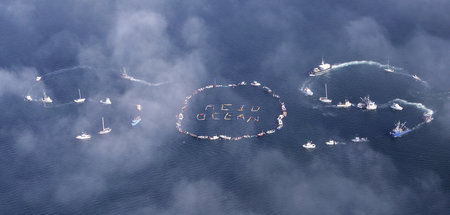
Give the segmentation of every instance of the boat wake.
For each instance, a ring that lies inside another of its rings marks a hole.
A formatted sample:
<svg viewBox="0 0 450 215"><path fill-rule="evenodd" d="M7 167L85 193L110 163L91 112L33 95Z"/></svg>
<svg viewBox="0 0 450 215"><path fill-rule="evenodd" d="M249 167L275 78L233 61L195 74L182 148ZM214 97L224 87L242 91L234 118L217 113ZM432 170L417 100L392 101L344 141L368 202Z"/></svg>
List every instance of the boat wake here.
<svg viewBox="0 0 450 215"><path fill-rule="evenodd" d="M424 112L424 115L428 115L432 116L434 113L435 112L421 103L410 102L402 99L397 98L391 101L395 102L400 103L404 105L414 106L415 107Z"/></svg>
<svg viewBox="0 0 450 215"><path fill-rule="evenodd" d="M170 81L161 82L153 83L145 81L146 80L137 79L133 77L132 79L128 79L128 80L139 83L144 84L151 87L155 87L163 85L170 83Z"/></svg>
<svg viewBox="0 0 450 215"><path fill-rule="evenodd" d="M401 75L414 79L427 86L429 85L426 81L422 80L416 76L406 72L406 70L400 67L395 67L391 65L382 64L378 62L374 61L368 61L364 60L362 61L353 61L341 63L333 65L331 70L330 72L334 71L337 69L344 68L349 66L362 65L369 65L376 66L382 69L391 68L395 70L396 71L392 73L394 74Z"/></svg>

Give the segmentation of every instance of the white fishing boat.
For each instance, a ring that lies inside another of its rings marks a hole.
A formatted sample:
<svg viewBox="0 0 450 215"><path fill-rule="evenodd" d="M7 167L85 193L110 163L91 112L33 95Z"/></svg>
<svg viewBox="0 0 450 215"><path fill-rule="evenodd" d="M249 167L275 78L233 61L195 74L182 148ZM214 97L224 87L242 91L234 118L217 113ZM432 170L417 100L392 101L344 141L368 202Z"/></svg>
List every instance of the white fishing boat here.
<svg viewBox="0 0 450 215"><path fill-rule="evenodd" d="M121 75L122 78L130 80L135 80L133 77L127 74L127 71L125 67L123 67Z"/></svg>
<svg viewBox="0 0 450 215"><path fill-rule="evenodd" d="M383 69L387 72L393 73L394 71L394 70L389 64L389 58L388 60L387 67Z"/></svg>
<svg viewBox="0 0 450 215"><path fill-rule="evenodd" d="M44 103L52 103L52 99L48 96L47 95L44 90L43 93L43 98L41 98L41 101Z"/></svg>
<svg viewBox="0 0 450 215"><path fill-rule="evenodd" d="M112 103L109 97L106 97L105 100L100 100L100 103L107 105L111 105Z"/></svg>
<svg viewBox="0 0 450 215"><path fill-rule="evenodd" d="M32 97L28 95L26 97L27 102L28 101L32 101Z"/></svg>
<svg viewBox="0 0 450 215"><path fill-rule="evenodd" d="M90 135L83 131L81 134L81 135L76 136L76 139L82 140L86 140L91 139L91 135Z"/></svg>
<svg viewBox="0 0 450 215"><path fill-rule="evenodd" d="M432 114L426 113L428 114L424 114L424 120L426 123L430 123L434 118L433 119Z"/></svg>
<svg viewBox="0 0 450 215"><path fill-rule="evenodd" d="M377 106L375 102L371 101L369 96L365 96L367 97L361 98L361 99L364 104L365 105L360 105L360 102L358 105L359 108L364 108L368 110L376 110L377 108Z"/></svg>
<svg viewBox="0 0 450 215"><path fill-rule="evenodd" d="M275 129L270 130L266 131L267 134L271 134L275 133Z"/></svg>
<svg viewBox="0 0 450 215"><path fill-rule="evenodd" d="M260 82L254 81L250 84L253 86L261 86L261 84L259 83Z"/></svg>
<svg viewBox="0 0 450 215"><path fill-rule="evenodd" d="M107 127L108 128L105 128L104 123L104 119L102 116L102 126L103 130L102 130L97 133L101 135L110 133L112 129Z"/></svg>
<svg viewBox="0 0 450 215"><path fill-rule="evenodd" d="M322 61L320 65L312 70L309 74L309 76L318 76L330 71L332 68L332 66L330 64L326 63L325 64L323 59L322 57Z"/></svg>
<svg viewBox="0 0 450 215"><path fill-rule="evenodd" d="M346 100L342 103L343 102L339 102L336 106L336 107L341 108L348 108L352 106L352 102L351 104L348 99L344 99Z"/></svg>
<svg viewBox="0 0 450 215"><path fill-rule="evenodd" d="M393 103L390 107L391 109L400 111L403 110L403 107L401 106L397 103Z"/></svg>
<svg viewBox="0 0 450 215"><path fill-rule="evenodd" d="M208 138L211 140L218 140L219 138L219 136L216 136L216 135Z"/></svg>
<svg viewBox="0 0 450 215"><path fill-rule="evenodd" d="M225 140L231 140L231 137L229 136L223 135L219 135L219 137Z"/></svg>
<svg viewBox="0 0 450 215"><path fill-rule="evenodd" d="M304 94L308 96L312 96L313 95L313 91L309 88L307 87L302 88L301 90Z"/></svg>
<svg viewBox="0 0 450 215"><path fill-rule="evenodd" d="M311 142L313 141L307 141L307 143L302 145L303 148L308 149L315 149L316 147L316 145Z"/></svg>
<svg viewBox="0 0 450 215"><path fill-rule="evenodd" d="M43 78L41 76L37 76L36 79L37 83L38 82Z"/></svg>
<svg viewBox="0 0 450 215"><path fill-rule="evenodd" d="M75 103L81 103L85 102L86 98L82 98L81 96L81 92L79 88L78 90L79 96L79 98L74 100Z"/></svg>
<svg viewBox="0 0 450 215"><path fill-rule="evenodd" d="M325 145L334 145L338 144L338 142L334 140L331 140L331 139L325 143L327 144Z"/></svg>
<svg viewBox="0 0 450 215"><path fill-rule="evenodd" d="M333 101L330 99L328 99L327 90L327 84L325 84L325 95L326 93L325 97L320 97L319 100L320 101L324 103L330 103Z"/></svg>
<svg viewBox="0 0 450 215"><path fill-rule="evenodd" d="M139 104L138 103L136 107L138 111L141 111L142 110L142 106Z"/></svg>
<svg viewBox="0 0 450 215"><path fill-rule="evenodd" d="M368 140L368 138L367 137L363 137L361 138L357 136L356 137L351 140L351 141L356 143L363 142L367 142Z"/></svg>
<svg viewBox="0 0 450 215"><path fill-rule="evenodd" d="M418 77L418 76L414 74L412 77L416 80L418 81L422 81L422 79Z"/></svg>

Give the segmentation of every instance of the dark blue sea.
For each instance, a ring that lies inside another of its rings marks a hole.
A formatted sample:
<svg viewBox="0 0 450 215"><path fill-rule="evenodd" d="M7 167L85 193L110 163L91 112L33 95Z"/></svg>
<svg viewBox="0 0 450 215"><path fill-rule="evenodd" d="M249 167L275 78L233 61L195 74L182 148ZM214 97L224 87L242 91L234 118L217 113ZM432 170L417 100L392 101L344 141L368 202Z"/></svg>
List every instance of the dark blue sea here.
<svg viewBox="0 0 450 215"><path fill-rule="evenodd" d="M301 71L291 79L267 77L255 78L248 75L207 80L187 86L179 82L153 86L120 78L119 70L77 67L46 75L38 84L30 76L28 94L38 99L44 90L54 100L54 104L45 106L38 102L27 102L21 97L4 95L2 107L0 146L0 209L2 214L271 214L343 214L446 214L449 208L450 176L450 140L448 123L440 116L446 114L444 105L449 99L447 94L423 82L416 81L408 75L385 73L380 66L362 63L344 65L325 75L311 78ZM259 87L246 86L208 89L192 97L184 114L182 129L201 135L226 135L235 136L258 133L263 130L276 129L276 118L281 112L280 102L285 102L288 113L283 128L270 135L235 141L221 140L200 140L181 133L176 128L176 116L184 105L184 99L196 89L213 83L224 84L253 81L255 79L281 96L279 101ZM207 119L203 121L196 120L196 114L208 112L204 109L207 104L215 104L215 110L223 115L220 104L230 104L234 115L242 104L247 108L243 114L259 116L259 122L233 119L229 121ZM356 108L340 109L318 102L318 96L324 96L324 84L328 85L328 95L334 104L347 98L354 104L367 95L379 105L377 111L364 111ZM422 123L425 110L414 104L400 103L405 109L397 113L388 107L396 97L410 103L420 103L434 112L434 120L427 124ZM393 138L388 134L397 120L404 121L414 130L401 138ZM113 131L106 136L95 135L101 128L101 116ZM94 135L88 142L74 139L82 130ZM79 106L71 101L78 96L77 88L88 100ZM370 138L368 143L354 143L349 140L357 135ZM306 150L301 147L309 139L318 146L314 151ZM308 85L315 94L311 97L305 96L299 89ZM136 126L130 126L130 120L139 115L144 120ZM111 96L112 106L102 105L97 101ZM328 139L336 139L340 144L333 146L324 145ZM248 111L252 105L262 107L258 112ZM137 111L136 104L142 104L143 110ZM398 69L405 74L409 71Z"/></svg>

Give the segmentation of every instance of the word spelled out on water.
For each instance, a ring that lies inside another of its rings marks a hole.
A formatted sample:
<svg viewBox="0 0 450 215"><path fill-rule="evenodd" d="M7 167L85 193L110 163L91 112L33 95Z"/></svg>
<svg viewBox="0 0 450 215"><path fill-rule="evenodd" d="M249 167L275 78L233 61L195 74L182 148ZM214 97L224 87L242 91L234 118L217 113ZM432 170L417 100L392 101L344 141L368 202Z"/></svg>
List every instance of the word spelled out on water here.
<svg viewBox="0 0 450 215"><path fill-rule="evenodd" d="M248 122L252 121L259 122L259 115L255 115L261 110L261 106L256 106L246 107L246 105L238 105L234 106L231 104L222 104L217 106L221 108L216 108L216 106L212 104L208 104L205 108L205 112L196 114L196 120L204 120L208 119L219 120L233 120L231 119L242 120ZM240 108L234 108L238 106ZM247 112L250 111L250 113Z"/></svg>

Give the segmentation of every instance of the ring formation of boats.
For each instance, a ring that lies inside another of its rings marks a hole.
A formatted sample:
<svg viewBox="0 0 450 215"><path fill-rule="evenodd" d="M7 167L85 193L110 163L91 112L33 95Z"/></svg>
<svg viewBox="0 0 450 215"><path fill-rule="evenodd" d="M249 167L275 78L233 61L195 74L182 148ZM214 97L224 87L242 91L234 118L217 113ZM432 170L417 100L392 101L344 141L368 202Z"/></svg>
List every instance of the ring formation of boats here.
<svg viewBox="0 0 450 215"><path fill-rule="evenodd" d="M274 93L269 87L265 86L258 82L254 81L249 84L244 81L234 84L224 84L226 85L218 84L214 84L199 88L193 91L193 93L185 97L184 105L181 109L181 112L175 117L177 118L176 127L180 133L182 133L198 139L217 140L240 140L246 138L262 137L266 135L272 134L279 130L283 128L283 120L287 115L287 110L285 106L285 103L280 100L280 96ZM182 129L182 121L184 118L184 112L187 108L189 104L190 99L194 96L209 89L214 88L227 88L229 87L234 88L244 86L249 85L253 87L262 88L263 90L274 98L278 100L281 106L282 113L277 117L277 127L273 129L268 130L255 134L247 134L240 136L234 136L234 137L227 135L223 134L219 134L211 136L199 135L193 133Z"/></svg>

